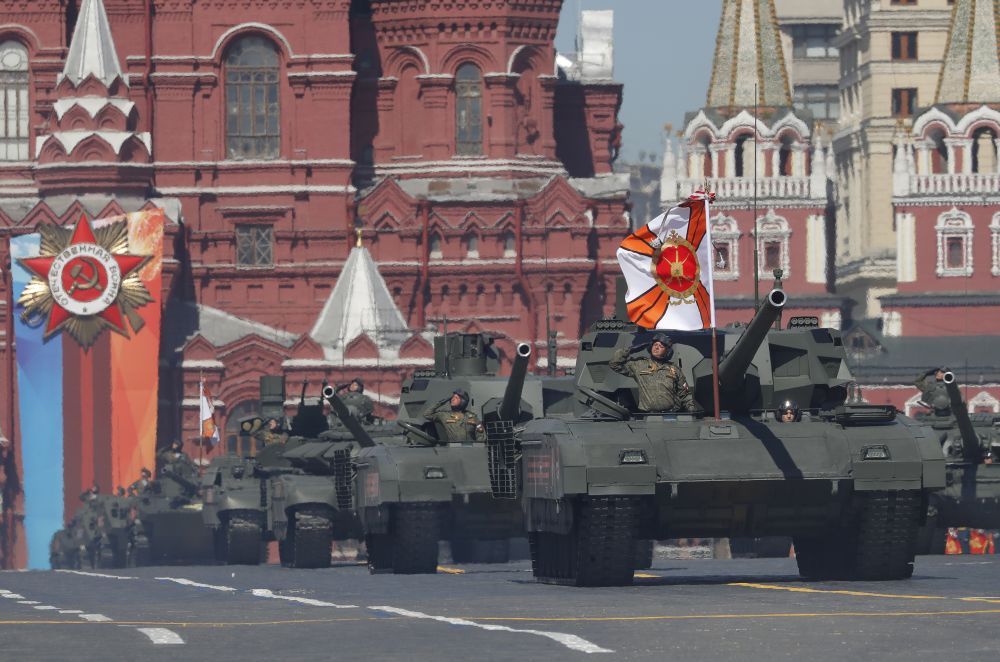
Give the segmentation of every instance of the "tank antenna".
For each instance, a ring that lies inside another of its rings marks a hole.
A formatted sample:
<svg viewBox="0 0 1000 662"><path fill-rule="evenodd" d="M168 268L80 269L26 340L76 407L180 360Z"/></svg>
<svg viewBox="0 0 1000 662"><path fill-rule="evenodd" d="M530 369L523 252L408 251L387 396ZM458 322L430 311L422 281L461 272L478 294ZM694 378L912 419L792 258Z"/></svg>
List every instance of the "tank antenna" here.
<svg viewBox="0 0 1000 662"><path fill-rule="evenodd" d="M757 136L758 106L758 87L756 82L754 88L754 142L753 165L754 178L753 187L753 213L754 235L754 305L755 309L759 308L760 302L759 279L759 237L757 201L757 188L758 184L757 177L757 166L758 158L757 154L758 146Z"/></svg>

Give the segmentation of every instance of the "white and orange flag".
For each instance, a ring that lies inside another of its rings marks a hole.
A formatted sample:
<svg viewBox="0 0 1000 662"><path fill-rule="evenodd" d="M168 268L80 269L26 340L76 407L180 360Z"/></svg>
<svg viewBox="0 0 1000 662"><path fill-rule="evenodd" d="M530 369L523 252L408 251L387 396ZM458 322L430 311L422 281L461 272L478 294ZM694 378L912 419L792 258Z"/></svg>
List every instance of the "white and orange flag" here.
<svg viewBox="0 0 1000 662"><path fill-rule="evenodd" d="M214 398L202 380L200 380L200 406L201 436L202 440L214 445L220 441L220 432L215 422L214 411Z"/></svg>
<svg viewBox="0 0 1000 662"><path fill-rule="evenodd" d="M709 204L714 201L714 193L697 192L685 201L656 217L623 240L617 251L618 260L627 284L626 303L629 318L639 326L650 329L696 330L715 326L715 308L712 267L712 246L709 221Z"/></svg>

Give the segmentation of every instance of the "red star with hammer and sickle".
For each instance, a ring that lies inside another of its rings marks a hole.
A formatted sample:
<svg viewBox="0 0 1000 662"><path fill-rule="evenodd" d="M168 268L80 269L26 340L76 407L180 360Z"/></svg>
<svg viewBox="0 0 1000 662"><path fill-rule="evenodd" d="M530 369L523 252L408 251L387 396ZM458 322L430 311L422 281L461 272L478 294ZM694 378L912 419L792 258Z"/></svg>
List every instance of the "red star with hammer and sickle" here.
<svg viewBox="0 0 1000 662"><path fill-rule="evenodd" d="M20 259L19 263L31 271L38 277L48 282L49 274L57 255ZM80 244L98 244L88 219L84 213L75 227L69 246ZM116 331L128 336L119 304L115 302L95 316L102 318ZM144 263L148 257L123 254L111 254L120 269L122 280ZM54 303L45 332L46 337L53 333L72 317L71 313L57 303Z"/></svg>

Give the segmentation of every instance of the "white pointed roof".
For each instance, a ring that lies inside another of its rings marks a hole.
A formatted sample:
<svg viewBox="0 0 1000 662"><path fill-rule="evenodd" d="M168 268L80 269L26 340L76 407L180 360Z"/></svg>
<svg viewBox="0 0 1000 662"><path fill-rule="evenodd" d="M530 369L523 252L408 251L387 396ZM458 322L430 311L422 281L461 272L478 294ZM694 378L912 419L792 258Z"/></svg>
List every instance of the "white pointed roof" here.
<svg viewBox="0 0 1000 662"><path fill-rule="evenodd" d="M92 74L106 85L110 85L117 77L128 83L122 74L106 12L102 0L83 0L79 13L66 62L62 75L77 84Z"/></svg>
<svg viewBox="0 0 1000 662"><path fill-rule="evenodd" d="M356 246L352 250L337 282L309 335L322 346L341 349L361 335L366 335L381 347L398 345L411 335L403 315L396 305L369 251L364 246Z"/></svg>
<svg viewBox="0 0 1000 662"><path fill-rule="evenodd" d="M1000 101L1000 18L995 0L955 0L947 46L938 84L936 103L979 103Z"/></svg>

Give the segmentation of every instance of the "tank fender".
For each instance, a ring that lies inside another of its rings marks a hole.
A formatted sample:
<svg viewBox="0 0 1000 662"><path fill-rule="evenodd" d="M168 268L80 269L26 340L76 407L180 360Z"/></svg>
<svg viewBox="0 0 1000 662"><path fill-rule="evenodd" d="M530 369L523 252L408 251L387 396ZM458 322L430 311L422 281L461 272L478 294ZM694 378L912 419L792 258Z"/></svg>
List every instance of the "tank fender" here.
<svg viewBox="0 0 1000 662"><path fill-rule="evenodd" d="M932 441L922 426L909 425L900 417L888 425L849 427L843 430L851 455L851 466L855 491L906 490L932 488L936 489L944 486L944 460L939 448L935 451L932 447Z"/></svg>
<svg viewBox="0 0 1000 662"><path fill-rule="evenodd" d="M273 480L282 482L284 489L284 502L283 507L286 512L298 506L305 504L314 504L325 505L335 509L336 505L335 486L333 481L330 477L324 476L296 475L292 474L279 477Z"/></svg>

